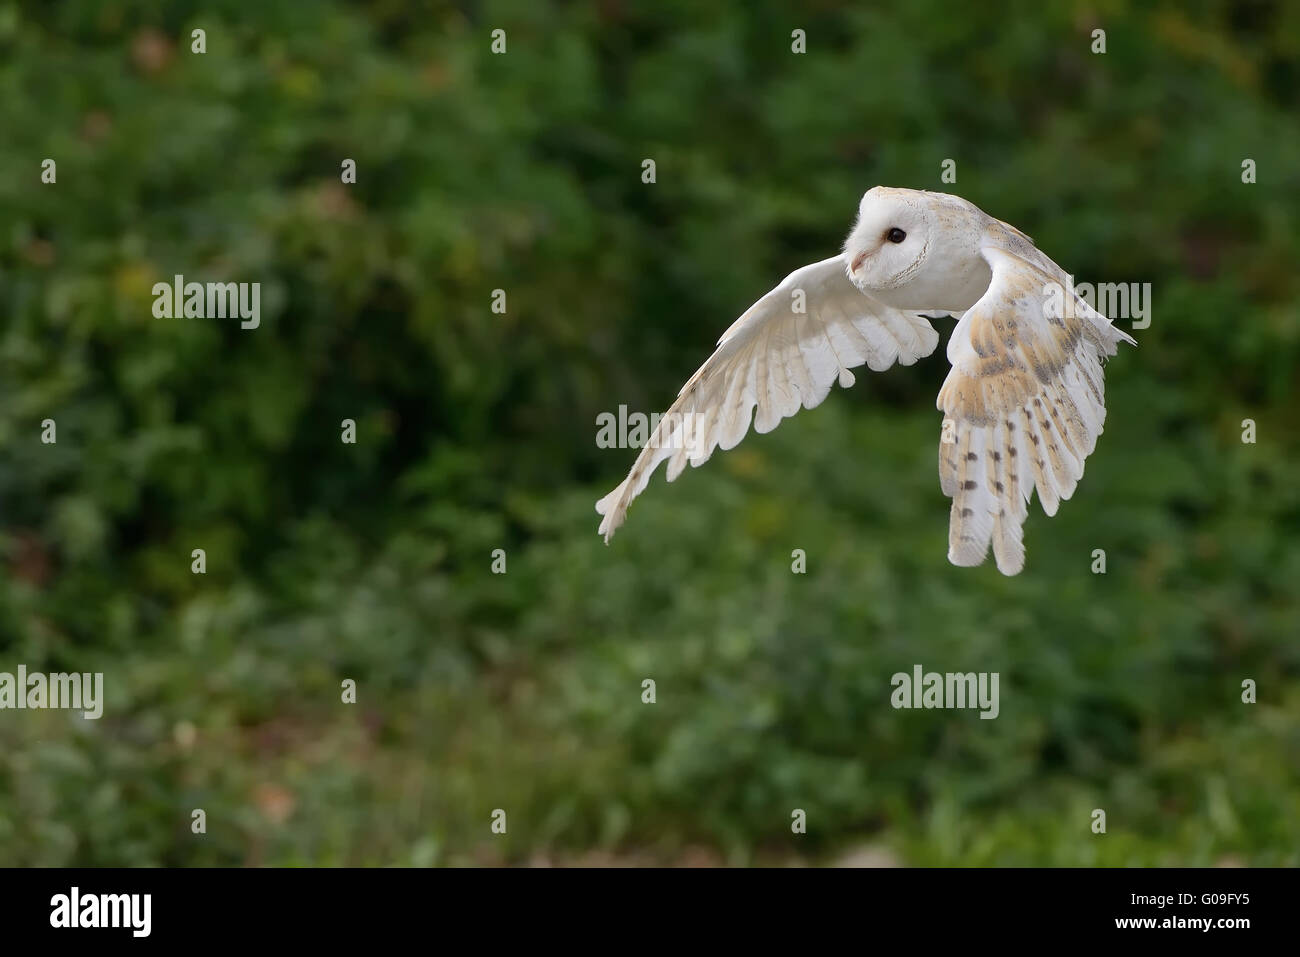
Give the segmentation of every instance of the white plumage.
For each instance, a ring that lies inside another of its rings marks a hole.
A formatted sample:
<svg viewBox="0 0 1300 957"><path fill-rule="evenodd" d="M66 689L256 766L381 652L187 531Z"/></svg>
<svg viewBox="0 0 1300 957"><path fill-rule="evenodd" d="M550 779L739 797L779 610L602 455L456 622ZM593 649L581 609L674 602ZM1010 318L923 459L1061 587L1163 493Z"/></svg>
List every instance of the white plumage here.
<svg viewBox="0 0 1300 957"><path fill-rule="evenodd" d="M897 362L908 366L935 350L939 337L926 316L960 315L946 352L952 367L938 395L938 408L945 413L938 458L941 490L952 499L948 559L959 566L981 564L991 547L1000 572L1018 574L1024 563L1022 528L1034 488L1048 516L1073 493L1105 420L1102 361L1131 339L1072 292L1069 276L1020 232L954 195L878 186L865 194L842 254L796 270L750 308L721 337L715 352L684 386L638 456L628 477L595 505L607 543L661 461L668 461L667 478L672 482L688 464L699 466L718 448L732 449L753 426L765 433L801 408L818 406L836 382L850 387L858 365L880 372Z"/></svg>

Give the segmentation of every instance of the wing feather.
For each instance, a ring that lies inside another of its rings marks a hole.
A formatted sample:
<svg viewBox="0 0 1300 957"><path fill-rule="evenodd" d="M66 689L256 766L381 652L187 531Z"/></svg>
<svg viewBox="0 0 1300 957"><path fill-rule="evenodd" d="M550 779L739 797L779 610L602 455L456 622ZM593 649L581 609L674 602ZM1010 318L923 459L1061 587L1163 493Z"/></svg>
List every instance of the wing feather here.
<svg viewBox="0 0 1300 957"><path fill-rule="evenodd" d="M855 381L850 369L864 364L878 372L897 362L909 365L934 351L939 336L924 316L891 308L863 294L847 277L843 257L837 256L796 270L737 319L719 339L717 350L687 382L642 449L626 479L598 502L595 510L603 516L598 530L607 541L624 521L631 501L644 490L658 464L668 460L667 479L673 482L689 463L696 467L707 461L715 448L731 449L745 437L752 421L756 432L769 432L801 407L810 409L821 403L837 381L845 388ZM803 290L805 312L794 312L793 292Z"/></svg>
<svg viewBox="0 0 1300 957"><path fill-rule="evenodd" d="M1069 277L1044 256L1033 262L991 243L980 250L993 271L987 292L961 317L947 349L952 368L936 402L945 415L944 438L940 446L940 486L952 500L948 559L958 565L980 564L991 547L999 570L1008 576L1018 573L1024 565L1023 529L1029 498L1036 488L1045 514L1054 515L1061 501L1070 499L1103 430L1105 415L1102 360L1116 353L1120 341L1136 343L1069 290ZM1055 300L1049 293L1052 283L1062 292Z"/></svg>

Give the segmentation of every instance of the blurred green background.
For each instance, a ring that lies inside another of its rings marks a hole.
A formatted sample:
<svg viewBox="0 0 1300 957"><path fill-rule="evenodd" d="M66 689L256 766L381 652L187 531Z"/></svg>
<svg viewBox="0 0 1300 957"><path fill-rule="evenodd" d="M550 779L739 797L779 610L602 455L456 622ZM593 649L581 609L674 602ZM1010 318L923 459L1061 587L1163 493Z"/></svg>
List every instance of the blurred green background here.
<svg viewBox="0 0 1300 957"><path fill-rule="evenodd" d="M907 4L490 3L84 0L0 3L0 670L104 671L107 703L97 723L63 711L0 711L0 864L46 865L643 863L1300 864L1300 442L1295 375L1300 363L1300 5L1288 2ZM946 563L948 508L936 472L944 346L915 366L876 374L667 486L660 471L609 548L597 536L593 502L624 476L636 452L596 448L598 413L662 410L737 315L791 269L839 250L862 192L876 183L953 191L1024 230L1079 281L1152 283L1152 323L1107 366L1109 420L1078 491L1053 520L1031 505L1027 570L1015 579ZM919 663L932 671L999 671L1002 714L891 709L889 676ZM175 275L263 284L260 329L221 319L154 319L150 287ZM807 811L808 834L791 834L791 809ZM43 158L57 160L57 184L40 184ZM193 548L207 550L207 575L191 574ZM356 185L339 182L343 158L357 161ZM57 420L57 445L39 441L44 418ZM1107 811L1107 834L1090 832L1092 808ZM357 704L340 703L344 678L358 682ZM490 833L494 808L507 810L507 834ZM357 421L357 444L340 442L342 419ZM1258 704L1241 703L1243 679L1258 682ZM807 575L791 574L793 549L807 551ZM956 159L957 183L939 182L943 159ZM642 679L657 681L657 704L641 703ZM206 30L207 53L190 53L192 29ZM806 30L807 54L791 53L791 30ZM507 30L506 55L488 49L495 28ZM193 808L206 810L207 833L190 833ZM1257 162L1258 183L1241 183L1242 159ZM641 182L642 159L656 159L657 183Z"/></svg>

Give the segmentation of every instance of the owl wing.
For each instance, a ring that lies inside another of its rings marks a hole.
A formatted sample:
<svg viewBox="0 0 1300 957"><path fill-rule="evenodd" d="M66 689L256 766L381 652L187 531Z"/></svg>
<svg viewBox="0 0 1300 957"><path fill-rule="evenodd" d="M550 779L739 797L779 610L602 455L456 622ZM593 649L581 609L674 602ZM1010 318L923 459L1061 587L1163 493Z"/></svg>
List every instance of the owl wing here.
<svg viewBox="0 0 1300 957"><path fill-rule="evenodd" d="M993 272L988 290L958 321L946 351L952 367L938 395L937 406L945 414L939 459L941 489L952 501L948 559L957 566L980 565L991 545L1000 573L1017 574L1024 565L1023 526L1031 493L1036 487L1045 514L1055 515L1060 500L1069 499L1083 473L1085 458L1093 451L1105 421L1103 358L1116 354L1118 342L1137 343L1072 292L1067 275L1057 267L1056 274L1005 249L987 246L980 251Z"/></svg>
<svg viewBox="0 0 1300 957"><path fill-rule="evenodd" d="M720 338L716 351L687 382L642 449L626 479L595 505L603 518L598 529L607 542L624 520L631 501L644 490L658 464L668 460L667 478L671 483L689 463L697 467L709 459L714 448L731 449L747 434L752 416L755 430L764 434L802 407L811 409L823 401L835 381L848 388L855 381L850 369L864 364L878 372L897 362L908 365L934 351L939 335L922 315L890 308L863 294L847 277L844 258L837 256L797 269L746 311Z"/></svg>

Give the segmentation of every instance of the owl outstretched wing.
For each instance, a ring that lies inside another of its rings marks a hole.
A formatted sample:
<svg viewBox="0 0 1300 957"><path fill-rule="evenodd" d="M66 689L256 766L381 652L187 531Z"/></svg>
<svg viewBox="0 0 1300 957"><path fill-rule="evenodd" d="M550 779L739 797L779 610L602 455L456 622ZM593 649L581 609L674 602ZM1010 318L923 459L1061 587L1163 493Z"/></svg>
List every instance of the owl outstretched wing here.
<svg viewBox="0 0 1300 957"><path fill-rule="evenodd" d="M1116 353L1119 342L1137 343L1075 294L1065 273L1039 253L1039 264L1001 247L987 244L980 252L993 271L988 291L960 318L947 348L951 369L939 393L936 405L945 414L940 444L939 469L942 492L952 499L948 559L957 566L980 565L991 545L999 571L1011 576L1024 566L1023 527L1031 494L1036 487L1045 514L1055 515L1060 501L1070 498L1103 429L1105 417L1103 359Z"/></svg>
<svg viewBox="0 0 1300 957"><path fill-rule="evenodd" d="M887 307L861 292L847 277L843 256L837 256L797 269L747 310L722 336L714 353L685 385L640 452L627 478L595 505L603 518L598 529L607 542L624 520L631 501L644 490L657 465L668 460L667 480L674 481L688 462L694 467L703 464L716 448L731 449L746 435L752 418L756 432L769 433L784 418L821 403L837 380L845 388L855 381L850 370L863 364L878 372L898 362L907 366L934 351L939 336L923 315Z"/></svg>

